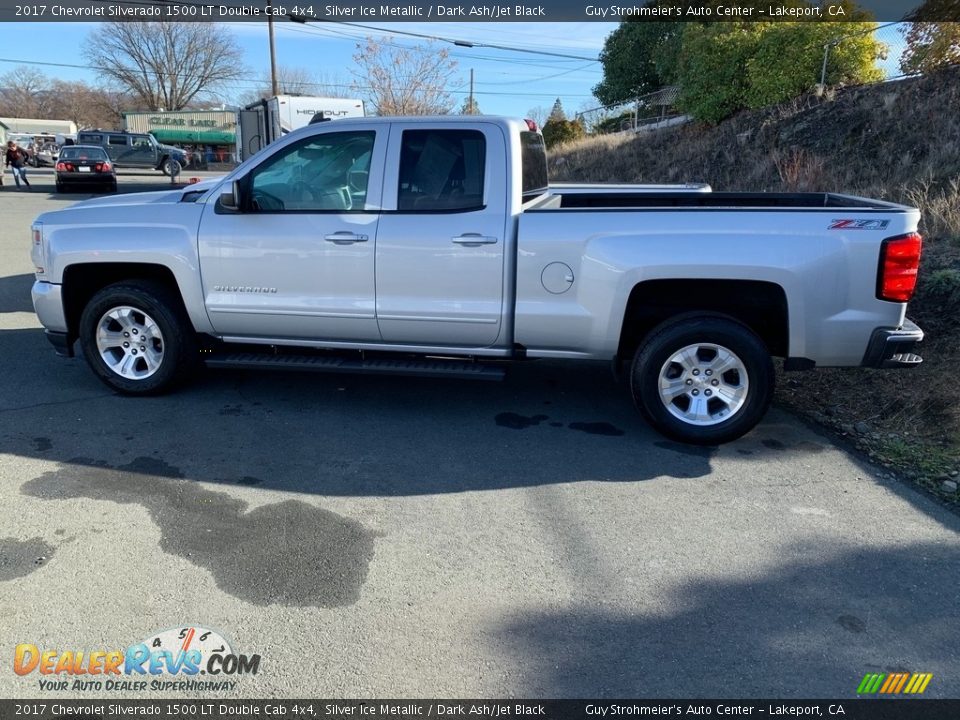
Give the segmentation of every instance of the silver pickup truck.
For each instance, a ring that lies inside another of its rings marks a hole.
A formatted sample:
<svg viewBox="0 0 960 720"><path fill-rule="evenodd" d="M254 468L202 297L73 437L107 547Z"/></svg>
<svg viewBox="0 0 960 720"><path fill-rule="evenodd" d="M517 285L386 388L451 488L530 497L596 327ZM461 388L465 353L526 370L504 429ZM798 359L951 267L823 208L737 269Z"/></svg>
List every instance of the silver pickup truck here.
<svg viewBox="0 0 960 720"><path fill-rule="evenodd" d="M770 403L774 381L773 356L783 357L787 370L823 366L912 367L922 360L911 351L924 333L904 316L916 279L921 247L918 210L886 202L826 193L788 194L718 193L705 186L549 185L543 138L530 121L485 117L347 119L309 126L266 148L225 177L183 189L94 199L39 216L32 227L35 309L58 353L72 357L75 340L97 377L122 394L162 392L186 377L195 365L498 378L508 363L540 358L612 361L623 371L638 409L662 433L683 441L712 445L738 437L757 424Z"/></svg>

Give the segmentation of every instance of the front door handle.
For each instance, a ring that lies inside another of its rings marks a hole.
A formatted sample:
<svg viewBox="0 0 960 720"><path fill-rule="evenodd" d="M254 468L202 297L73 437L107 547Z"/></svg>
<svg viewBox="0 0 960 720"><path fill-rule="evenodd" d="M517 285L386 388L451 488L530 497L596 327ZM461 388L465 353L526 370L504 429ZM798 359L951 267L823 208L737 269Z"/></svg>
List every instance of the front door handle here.
<svg viewBox="0 0 960 720"><path fill-rule="evenodd" d="M368 235L362 234L358 234L348 231L339 231L335 233L326 235L324 238L326 241L341 245L362 242L367 242L369 238Z"/></svg>
<svg viewBox="0 0 960 720"><path fill-rule="evenodd" d="M471 247L487 244L494 244L498 242L498 238L490 236L484 236L478 233L466 233L451 238L451 242L461 245Z"/></svg>

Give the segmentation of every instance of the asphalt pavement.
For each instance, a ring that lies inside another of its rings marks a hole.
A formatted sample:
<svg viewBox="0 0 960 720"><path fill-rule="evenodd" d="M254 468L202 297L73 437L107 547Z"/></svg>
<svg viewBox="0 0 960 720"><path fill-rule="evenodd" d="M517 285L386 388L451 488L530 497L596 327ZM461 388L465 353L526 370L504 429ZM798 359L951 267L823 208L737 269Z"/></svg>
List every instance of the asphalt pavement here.
<svg viewBox="0 0 960 720"><path fill-rule="evenodd" d="M118 397L97 381L81 359L56 358L32 311L29 223L38 213L87 197L52 195L52 174L34 171L32 192L14 190L8 173L0 197L0 650L0 697L178 697L198 692L39 690L39 674L16 675L11 662L18 642L62 651L121 649L171 627L217 629L236 652L261 655L260 670L204 697L852 697L865 672L933 672L925 697L960 697L960 518L775 408L754 433L714 450L669 443L645 424L603 364L536 362L514 367L503 384L406 378L211 371L174 395L140 399ZM121 191L167 186L159 173L121 175Z"/></svg>

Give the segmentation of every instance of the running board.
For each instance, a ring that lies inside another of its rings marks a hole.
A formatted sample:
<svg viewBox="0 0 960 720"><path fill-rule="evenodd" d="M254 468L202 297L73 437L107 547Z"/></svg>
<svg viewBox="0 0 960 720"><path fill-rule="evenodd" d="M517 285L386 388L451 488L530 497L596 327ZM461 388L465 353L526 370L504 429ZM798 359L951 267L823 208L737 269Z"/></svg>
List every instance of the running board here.
<svg viewBox="0 0 960 720"><path fill-rule="evenodd" d="M289 354L271 355L255 353L208 354L204 359L207 366L213 368L246 369L250 368L318 372L361 374L400 375L423 377L439 377L499 381L505 377L505 370L501 367L457 360L421 359L390 359L386 358L364 359Z"/></svg>

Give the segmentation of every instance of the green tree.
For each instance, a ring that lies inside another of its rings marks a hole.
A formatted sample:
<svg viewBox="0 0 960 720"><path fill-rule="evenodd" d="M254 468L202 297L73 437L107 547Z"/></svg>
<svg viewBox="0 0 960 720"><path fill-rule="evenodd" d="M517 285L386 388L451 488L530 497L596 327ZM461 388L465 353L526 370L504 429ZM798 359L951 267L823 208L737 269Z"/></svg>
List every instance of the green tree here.
<svg viewBox="0 0 960 720"><path fill-rule="evenodd" d="M547 118L546 123L547 124L558 121L566 121L567 117L562 105L560 98L557 98Z"/></svg>
<svg viewBox="0 0 960 720"><path fill-rule="evenodd" d="M606 39L600 57L603 67L603 80L593 88L594 95L605 105L627 102L674 82L684 23L680 22L642 21L625 20ZM647 6L653 6L659 3L651 2Z"/></svg>
<svg viewBox="0 0 960 720"><path fill-rule="evenodd" d="M885 75L875 62L886 55L886 46L873 38L872 31L875 24L863 22L801 22L791 23L775 22L767 25L759 35L757 44L747 64L747 87L744 99L746 107L757 108L781 102L810 91L820 80L825 46L829 46L827 53L827 71L825 79L827 85L858 84L881 81Z"/></svg>
<svg viewBox="0 0 960 720"><path fill-rule="evenodd" d="M545 145L549 148L579 139L586 135L585 129L579 120L570 121L565 119L559 120L549 120L542 130Z"/></svg>
<svg viewBox="0 0 960 720"><path fill-rule="evenodd" d="M915 22L907 25L902 29L907 45L900 62L901 71L907 74L928 72L951 65L960 64L960 22Z"/></svg>
<svg viewBox="0 0 960 720"><path fill-rule="evenodd" d="M744 108L757 108L784 101L810 91L819 83L825 46L829 46L826 80L828 84L858 84L882 80L883 74L875 62L885 56L887 48L873 37L874 23L863 21L864 13L849 2L843 2L849 22L789 22L689 23L684 30L678 72L678 83L681 88L678 106L700 120L715 123Z"/></svg>
<svg viewBox="0 0 960 720"><path fill-rule="evenodd" d="M467 96L464 101L460 109L459 114L464 115L481 115L482 112L476 99L469 96Z"/></svg>
<svg viewBox="0 0 960 720"><path fill-rule="evenodd" d="M744 68L752 54L759 28L759 23L745 22L741 23L689 23L683 31L681 52L678 67L678 82L680 89L677 106L700 120L715 123L732 114L744 106L744 97L747 87L747 79Z"/></svg>

